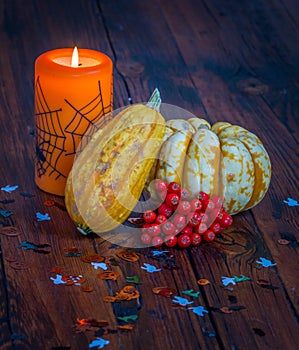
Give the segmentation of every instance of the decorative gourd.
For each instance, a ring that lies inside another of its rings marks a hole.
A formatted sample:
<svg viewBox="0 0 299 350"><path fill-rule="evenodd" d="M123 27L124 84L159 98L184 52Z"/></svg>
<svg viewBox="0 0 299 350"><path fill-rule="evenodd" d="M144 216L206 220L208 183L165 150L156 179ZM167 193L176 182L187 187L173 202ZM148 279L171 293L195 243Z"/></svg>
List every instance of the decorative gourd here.
<svg viewBox="0 0 299 350"><path fill-rule="evenodd" d="M147 178L162 144L166 128L165 120L159 112L145 105L139 104L126 108L95 134L91 140L78 156L68 177L65 194L65 201L68 212L80 231L86 234L90 228L96 233L107 232L115 228L127 219L137 203L143 190Z"/></svg>
<svg viewBox="0 0 299 350"><path fill-rule="evenodd" d="M210 195L220 195L224 200L224 209L232 215L253 207L261 201L269 187L271 175L271 165L269 156L260 140L256 135L241 127L225 122L218 122L211 127L207 120L196 118L186 120L167 120L167 128L172 130L172 133L168 131L168 137L162 145L155 168L151 170L149 182L156 178L162 179L168 182L177 181L193 195L202 190Z"/></svg>

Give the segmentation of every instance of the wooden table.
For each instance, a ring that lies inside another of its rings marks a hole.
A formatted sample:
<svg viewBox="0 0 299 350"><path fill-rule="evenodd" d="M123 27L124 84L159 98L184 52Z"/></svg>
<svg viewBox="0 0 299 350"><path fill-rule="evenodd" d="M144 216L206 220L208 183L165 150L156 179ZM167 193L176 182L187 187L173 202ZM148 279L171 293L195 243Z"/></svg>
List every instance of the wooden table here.
<svg viewBox="0 0 299 350"><path fill-rule="evenodd" d="M189 0L118 1L98 0L60 0L42 1L2 0L0 4L0 78L1 84L0 107L1 153L0 186L19 185L11 194L0 190L0 210L12 210L12 215L0 218L1 227L14 226L20 235L11 237L0 233L1 252L0 277L0 349L87 349L96 338L108 340L107 349L298 349L299 273L298 246L298 206L285 203L288 197L298 201L298 153L299 73L298 29L299 7L296 0L251 1ZM167 269L151 274L141 269L144 262L161 268L162 262L151 257L152 249L138 251L140 258L136 263L119 259L116 254L124 249L113 245L97 236L83 236L76 229L64 208L64 199L39 191L34 182L34 101L33 80L34 60L43 52L60 47L75 46L99 50L110 56L114 64L114 108L147 100L155 87L159 88L163 101L183 108L212 122L223 120L245 127L260 137L271 157L273 169L271 186L263 201L253 209L235 216L233 225L212 243L188 250L170 250L174 256L177 269ZM82 252L98 253L110 258L110 269L121 274L116 281L103 281L96 276L101 272L77 257L66 257L66 251L73 247ZM199 297L187 297L196 306L203 306L208 312L201 316L183 307L175 307L170 298L153 294L152 287L167 286L181 296L184 290L200 291ZM137 275L142 282L136 286L140 293L139 306L136 300L113 304L104 302L103 296L113 295L128 284L125 277ZM83 292L80 286L55 285L51 279L58 267L66 274L83 275L92 292ZM118 329L120 318L128 309L138 315L132 331ZM80 327L76 319L93 319L108 321L107 327ZM251 279L224 287L221 276L233 277L242 275ZM39 251L21 249L19 244L24 241L47 245ZM263 257L271 260L276 266L258 268L257 260ZM37 222L36 212L48 213L52 220ZM196 282L203 277L211 283L203 287ZM56 206L44 207L45 200L55 200ZM282 239L289 244L280 244Z"/></svg>

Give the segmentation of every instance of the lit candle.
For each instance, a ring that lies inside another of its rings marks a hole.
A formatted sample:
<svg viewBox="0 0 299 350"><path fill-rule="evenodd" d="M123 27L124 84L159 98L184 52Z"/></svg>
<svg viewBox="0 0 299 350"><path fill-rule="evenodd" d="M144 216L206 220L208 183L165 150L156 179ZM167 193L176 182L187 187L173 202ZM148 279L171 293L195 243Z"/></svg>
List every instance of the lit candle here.
<svg viewBox="0 0 299 350"><path fill-rule="evenodd" d="M112 97L113 93L112 76L113 65L111 59L103 53L94 50L84 49L79 50L70 48L58 49L46 52L38 57L35 62L35 114L36 138L35 182L39 188L49 193L63 196L67 177L72 166L76 150L82 139L87 137L99 127L100 123L104 121L104 116L112 110Z"/></svg>

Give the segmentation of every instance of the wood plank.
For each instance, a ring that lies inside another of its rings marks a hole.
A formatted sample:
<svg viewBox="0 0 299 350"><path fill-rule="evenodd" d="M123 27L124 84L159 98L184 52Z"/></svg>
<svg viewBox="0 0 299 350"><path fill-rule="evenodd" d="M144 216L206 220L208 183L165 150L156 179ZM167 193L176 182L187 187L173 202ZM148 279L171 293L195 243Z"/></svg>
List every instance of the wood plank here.
<svg viewBox="0 0 299 350"><path fill-rule="evenodd" d="M298 294L293 290L298 290L298 280L295 274L290 273L289 266L290 258L294 264L294 271L299 269L297 256L298 248L290 246L287 248L290 255L285 254L285 249L277 243L278 239L288 236L293 237L296 230L296 223L291 219L293 216L292 209L283 204L283 199L296 192L297 184L298 163L294 151L297 147L297 140L289 132L283 120L290 120L293 130L298 129L294 122L293 112L274 113L265 102L270 98L276 101L281 100L281 92L286 85L293 95L298 89L290 69L286 73L287 67L297 67L293 56L280 55L268 52L272 48L268 44L268 33L275 33L274 37L279 38L280 46L291 52L296 51L295 47L293 23L288 20L288 13L284 12L279 2L255 5L244 4L244 8L227 8L218 1L197 5L189 3L183 6L178 3L172 7L166 2L161 3L161 8L167 8L167 18L187 66L192 73L192 79L202 98L205 108L213 121L224 120L243 126L254 132L261 138L270 154L273 167L273 179L268 194L261 204L252 211L257 224L272 254L280 265L279 271L293 305L298 313ZM189 21L183 24L183 32L177 29L176 22L187 17ZM250 14L245 21L239 20L243 11ZM263 24L263 18L272 18L272 22ZM283 30L286 35L281 35L281 22L286 23ZM248 41L239 34L248 32ZM195 41L201 49L200 53L192 43ZM209 15L205 17L205 9L208 5ZM215 31L221 29L219 37L215 36ZM283 139L288 140L286 144L277 141ZM193 38L191 42L185 39L188 37ZM286 77L281 81L281 76L279 72ZM282 187L281 178L285 179ZM190 19L193 13L194 21Z"/></svg>
<svg viewBox="0 0 299 350"><path fill-rule="evenodd" d="M74 1L71 8L67 0L48 2L19 2L3 1L0 5L0 41L5 49L0 55L1 91L4 102L0 104L0 127L4 152L1 157L0 177L3 184L19 184L21 188L8 196L16 201L9 206L14 212L15 225L22 233L17 237L0 236L1 241L3 274L0 280L0 295L7 289L9 304L10 320L0 324L0 336L10 347L10 332L16 337L12 342L15 349L52 349L56 347L83 349L95 338L95 332L74 333L76 318L108 319L110 329L116 329L119 306L102 302L102 297L116 293L126 284L125 276L139 275L143 283L137 286L141 294L141 307L133 332L108 333L102 337L110 340L110 348L158 349L171 348L206 349L275 347L292 349L298 348L298 282L290 267L290 259L295 270L298 266L294 210L281 205L283 199L296 191L296 156L286 157L296 151L297 141L295 135L298 126L295 119L297 83L291 75L297 72L295 38L296 28L294 19L290 19L296 5L291 1L262 4L246 2L238 6L220 1L200 2L159 1L148 3L134 1L98 2ZM31 135L33 102L32 79L34 58L43 51L62 46L72 46L76 44L101 50L109 54L115 62L115 106L119 107L130 102L146 101L155 87L159 87L164 101L184 107L199 116L208 115L209 120L214 121L220 118L246 126L261 136L272 156L275 173L269 193L263 202L254 210L237 216L233 227L213 244L208 244L190 251L173 250L179 270L164 270L160 273L148 274L140 268L145 261L159 267L159 263L149 258L145 250L140 251L141 259L136 264L119 261L119 265L109 267L121 274L118 280L105 282L97 278L99 272L77 258L64 257L65 248L76 247L81 251L97 252L106 256L115 256L120 249L96 237L85 237L79 234L65 212L57 206L49 208L42 203L47 199L55 200L62 206L64 200L36 190L32 175L34 141ZM201 294L193 303L209 309L209 313L200 318L188 310L174 308L170 300L153 294L152 287L162 285L173 287L178 293L187 289L197 290L198 278L208 278L212 284L200 288ZM79 286L53 285L51 270L56 265L71 273L82 274L94 289L93 293L82 293ZM17 247L23 240L50 244L51 254L39 254L31 250L25 251ZM221 277L243 274L253 280L240 283L231 291L221 288ZM257 270L254 262L261 256L272 258L277 264L277 268ZM20 261L31 264L27 270L15 270L5 259L13 254ZM49 222L36 222L35 211L47 211L53 219ZM221 306L245 306L241 310L226 314L219 312ZM286 246L278 245L277 239L284 236L294 237L293 244ZM269 280L273 288L264 288L257 284L258 279ZM280 102L281 90L287 88L287 102ZM34 194L33 199L20 196L21 190ZM289 140L286 145L278 145L277 138ZM2 289L1 281L7 281L7 287ZM281 72L276 76L272 75L281 67ZM243 12L251 14L245 20ZM244 38L238 31L249 34ZM276 34L271 38L268 33L272 31ZM281 23L287 23L281 32ZM0 200L6 198L1 192ZM16 172L16 163L21 170Z"/></svg>

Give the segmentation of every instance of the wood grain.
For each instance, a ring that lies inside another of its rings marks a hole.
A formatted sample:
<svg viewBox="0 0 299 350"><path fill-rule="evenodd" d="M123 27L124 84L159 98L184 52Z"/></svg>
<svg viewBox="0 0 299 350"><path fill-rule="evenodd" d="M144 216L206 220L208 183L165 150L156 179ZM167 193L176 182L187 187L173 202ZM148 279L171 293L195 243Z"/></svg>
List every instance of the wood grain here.
<svg viewBox="0 0 299 350"><path fill-rule="evenodd" d="M10 209L15 213L8 219L1 218L1 226L13 225L20 231L20 236L10 237L0 234L0 349L86 349L91 341L100 336L110 341L107 349L284 349L296 350L299 346L298 331L299 296L298 223L298 207L289 207L282 201L290 197L298 200L298 114L299 108L298 3L292 0L267 2L247 1L239 3L217 0L153 1L119 0L115 2L105 0L89 1L78 0L26 1L3 0L0 4L0 146L0 185L19 185L19 189L11 193L0 192L0 200L11 199L15 202L0 205L1 209ZM211 122L223 120L245 127L260 137L269 153L274 168L270 191L256 208L235 216L233 226L220 235L215 242L187 250L169 249L175 259L177 269L166 269L161 262L151 257L151 249L137 249L140 259L133 263L119 259L116 254L123 249L97 236L83 236L77 230L64 209L64 200L38 190L34 184L33 171L34 150L33 87L34 59L43 52L59 47L71 47L75 45L99 50L112 57L114 65L114 107L118 108L131 103L147 101L155 87L159 88L164 102L178 106ZM121 274L116 281L104 281L97 278L100 272L77 257L65 257L66 250L73 247L84 253L97 253L115 260L108 268ZM181 296L182 291L192 289L200 293L191 306L202 306L209 312L202 317L185 308L178 308L170 299L153 293L152 288L160 286L172 288ZM102 297L117 294L127 283L126 276L140 276L141 284L135 285L141 294L138 301L113 304L104 302ZM66 274L82 274L93 291L85 294L78 286L55 285L51 279L57 266ZM94 329L79 333L74 331L77 319L94 318L108 320L110 332L104 334ZM137 313L138 319L131 332L116 330L124 313ZM24 240L38 244L49 244L48 254L19 248ZM251 279L224 289L221 276L239 276L243 274ZM256 262L261 256L277 263L275 267L259 269ZM152 274L141 269L144 263L150 263L163 270ZM36 222L36 211L49 213L52 221ZM196 282L201 278L209 279L210 285L200 286ZM58 204L47 208L43 201L52 199ZM289 245L279 245L279 238L289 239ZM18 263L19 270L13 262L14 258Z"/></svg>

